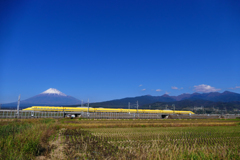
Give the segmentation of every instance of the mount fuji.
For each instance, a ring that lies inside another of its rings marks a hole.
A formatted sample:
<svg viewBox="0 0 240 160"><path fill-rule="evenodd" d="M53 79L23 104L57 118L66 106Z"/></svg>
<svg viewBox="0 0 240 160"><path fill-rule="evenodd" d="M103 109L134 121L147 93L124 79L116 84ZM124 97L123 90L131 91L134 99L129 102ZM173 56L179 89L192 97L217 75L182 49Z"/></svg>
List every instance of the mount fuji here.
<svg viewBox="0 0 240 160"><path fill-rule="evenodd" d="M81 101L71 96L69 96L65 94L54 88L49 88L49 89L33 97L21 101L20 104L21 107L25 107L37 105L58 106L70 105L74 105L81 104ZM15 102L13 103L3 104L2 107L12 106L16 106L17 104L17 102Z"/></svg>

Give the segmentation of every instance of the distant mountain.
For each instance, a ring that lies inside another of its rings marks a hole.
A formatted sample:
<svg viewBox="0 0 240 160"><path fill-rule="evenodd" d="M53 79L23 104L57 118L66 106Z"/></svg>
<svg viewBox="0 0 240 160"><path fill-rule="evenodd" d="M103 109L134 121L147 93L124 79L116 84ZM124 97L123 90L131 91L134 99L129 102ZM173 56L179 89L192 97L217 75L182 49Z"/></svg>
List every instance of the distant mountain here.
<svg viewBox="0 0 240 160"><path fill-rule="evenodd" d="M146 105L147 105L158 102L164 102L167 104L166 102L174 102L186 100L189 100L189 102L195 101L196 102L203 100L204 104L206 101L219 102L228 102L239 101L240 103L240 94L232 92L226 91L222 93L217 92L203 93L201 93L185 94L185 93L178 96L170 96L166 94L165 94L161 96L154 96L148 95L135 97L129 98L131 97L126 98L108 101L96 103L91 103L90 106L93 107L99 107L118 108L127 108L129 101L131 105L136 104L137 100L140 107Z"/></svg>
<svg viewBox="0 0 240 160"><path fill-rule="evenodd" d="M221 107L223 101L234 106L239 104L234 102L240 102L240 94L232 92L226 91L222 93L216 92L204 93L200 93L186 94L186 93L176 96L170 96L166 94L159 96L155 96L147 95L135 97L131 97L96 103L91 103L90 106L92 107L115 108L128 108L129 102L132 108L136 107L137 100L139 105L139 108L144 107L151 105L156 105L153 103L157 103L163 105L169 104L169 105L173 103L183 107L183 106L204 105L217 105ZM35 105L64 106L79 106L81 103L81 101L71 96L68 96L54 88L50 88L40 94L25 100L21 101L20 107L26 107ZM2 108L9 106L17 106L17 102L13 102L15 103L3 104Z"/></svg>
<svg viewBox="0 0 240 160"><path fill-rule="evenodd" d="M167 106L168 109L173 109L172 105L174 104L175 105L175 109L178 110L185 109L183 108L193 109L194 106L199 107L204 106L204 108L213 108L222 110L226 108L226 109L231 110L236 109L240 109L240 101L226 102L218 102L203 100L180 100L182 101L168 102L157 102L141 106L141 108L146 109L148 109L150 105L151 107L151 109L165 109L167 104L168 108Z"/></svg>
<svg viewBox="0 0 240 160"><path fill-rule="evenodd" d="M225 102L240 101L240 94L232 92L226 91L222 93L217 92L203 93L204 94L195 93L188 95L188 97L180 99L180 100L187 99L192 100L196 100L200 99L205 100L217 102L219 101L221 102Z"/></svg>
<svg viewBox="0 0 240 160"><path fill-rule="evenodd" d="M151 103L158 102L174 102L175 100L175 99L166 94L165 95L159 96L153 96L149 95L141 96L130 98L126 98L114 100L102 102L96 103L91 103L90 106L93 107L105 107L120 108L127 107L129 102L131 106L132 105L135 104L135 106L138 100L139 107L140 106Z"/></svg>
<svg viewBox="0 0 240 160"><path fill-rule="evenodd" d="M52 88L49 89L33 97L21 101L20 104L21 107L26 107L36 105L45 105L52 106L61 105L59 106L66 105L72 105L81 104L81 101L71 96L69 96L63 93L56 89ZM4 104L3 103L2 107L15 106L17 106L17 102L12 103Z"/></svg>

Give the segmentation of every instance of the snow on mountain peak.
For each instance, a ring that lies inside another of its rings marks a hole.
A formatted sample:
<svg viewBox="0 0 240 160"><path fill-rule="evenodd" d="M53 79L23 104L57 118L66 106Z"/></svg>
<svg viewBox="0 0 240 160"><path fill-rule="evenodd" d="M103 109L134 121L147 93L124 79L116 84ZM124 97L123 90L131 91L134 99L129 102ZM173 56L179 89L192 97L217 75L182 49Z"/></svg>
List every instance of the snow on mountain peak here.
<svg viewBox="0 0 240 160"><path fill-rule="evenodd" d="M41 93L42 94L55 94L63 96L67 96L67 95L54 88L49 88L49 89Z"/></svg>

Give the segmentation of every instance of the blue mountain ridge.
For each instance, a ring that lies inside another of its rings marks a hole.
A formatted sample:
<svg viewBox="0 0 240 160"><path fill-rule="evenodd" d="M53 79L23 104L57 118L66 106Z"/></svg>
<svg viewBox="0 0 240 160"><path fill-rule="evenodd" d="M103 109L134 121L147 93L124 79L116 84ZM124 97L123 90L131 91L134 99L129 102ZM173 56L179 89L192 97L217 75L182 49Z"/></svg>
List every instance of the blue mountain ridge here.
<svg viewBox="0 0 240 160"><path fill-rule="evenodd" d="M136 104L137 100L140 106L157 102L171 102L187 100L193 101L197 100L201 100L217 102L229 102L240 101L240 94L232 92L226 91L222 93L216 92L204 93L200 93L186 94L186 93L176 96L170 96L166 94L159 96L143 95L145 96L129 97L125 98L101 102L93 103L90 104L91 107L102 107L106 106L113 107L117 107L126 106L130 101L130 104ZM65 96L54 94L40 94L22 101L20 103L21 108L22 107L27 107L35 105L57 106L79 106L81 103L81 101L71 96ZM17 106L17 102L13 102L13 103L2 104L2 108L7 107L13 107Z"/></svg>
<svg viewBox="0 0 240 160"><path fill-rule="evenodd" d="M126 106L130 101L130 104L136 104L137 100L140 106L157 102L173 102L187 100L193 101L197 100L201 100L217 102L231 102L240 101L240 94L232 92L226 91L222 93L216 92L204 93L200 93L186 94L185 93L178 96L170 96L166 94L165 94L161 96L155 96L147 95L135 97L131 97L120 99L102 102L95 103L91 103L91 106L94 107L111 106L115 108L123 106Z"/></svg>

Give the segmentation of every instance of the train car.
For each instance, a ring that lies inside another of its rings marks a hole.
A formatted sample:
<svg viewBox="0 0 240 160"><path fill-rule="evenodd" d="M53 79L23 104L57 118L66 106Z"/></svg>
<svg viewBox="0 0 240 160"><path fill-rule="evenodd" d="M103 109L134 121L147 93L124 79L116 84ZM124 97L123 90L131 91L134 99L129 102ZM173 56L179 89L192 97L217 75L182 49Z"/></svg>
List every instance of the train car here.
<svg viewBox="0 0 240 160"><path fill-rule="evenodd" d="M49 106L33 106L22 110L29 111L45 111L62 112L89 112L103 112L120 113L151 113L168 114L195 114L191 111L181 111L165 110L161 110L137 109L123 109L105 108L97 108L73 107L67 107Z"/></svg>

